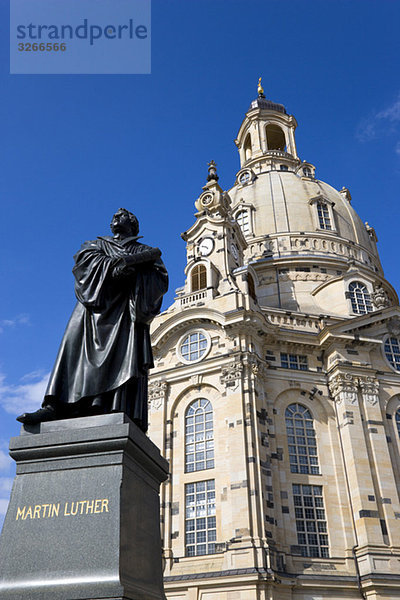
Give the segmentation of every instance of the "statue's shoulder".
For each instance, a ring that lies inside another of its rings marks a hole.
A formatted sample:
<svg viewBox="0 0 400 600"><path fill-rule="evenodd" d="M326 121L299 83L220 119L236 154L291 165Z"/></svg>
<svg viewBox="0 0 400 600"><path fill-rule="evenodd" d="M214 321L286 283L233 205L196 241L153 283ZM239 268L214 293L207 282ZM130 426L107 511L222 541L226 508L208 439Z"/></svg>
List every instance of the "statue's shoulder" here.
<svg viewBox="0 0 400 600"><path fill-rule="evenodd" d="M135 245L137 248L138 253L139 252L143 252L144 251L151 250L154 248L150 246L143 243L137 242L136 240Z"/></svg>
<svg viewBox="0 0 400 600"><path fill-rule="evenodd" d="M74 256L75 260L83 253L87 253L88 251L92 251L101 249L101 244L99 238L95 240L89 240L84 242Z"/></svg>
<svg viewBox="0 0 400 600"><path fill-rule="evenodd" d="M100 238L98 238L94 240L88 240L83 243L81 247L81 250L92 249L98 248L102 245L101 244Z"/></svg>

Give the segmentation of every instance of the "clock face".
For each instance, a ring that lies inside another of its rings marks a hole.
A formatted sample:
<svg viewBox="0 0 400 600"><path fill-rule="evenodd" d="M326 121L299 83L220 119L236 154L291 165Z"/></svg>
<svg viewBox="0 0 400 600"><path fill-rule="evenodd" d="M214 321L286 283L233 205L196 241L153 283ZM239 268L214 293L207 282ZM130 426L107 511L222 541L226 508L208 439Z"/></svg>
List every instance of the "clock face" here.
<svg viewBox="0 0 400 600"><path fill-rule="evenodd" d="M231 245L231 252L236 261L237 260L239 256L238 250L235 244L233 242Z"/></svg>
<svg viewBox="0 0 400 600"><path fill-rule="evenodd" d="M214 242L212 238L208 237L206 237L200 242L199 247L200 254L203 256L208 256L213 250L214 246Z"/></svg>

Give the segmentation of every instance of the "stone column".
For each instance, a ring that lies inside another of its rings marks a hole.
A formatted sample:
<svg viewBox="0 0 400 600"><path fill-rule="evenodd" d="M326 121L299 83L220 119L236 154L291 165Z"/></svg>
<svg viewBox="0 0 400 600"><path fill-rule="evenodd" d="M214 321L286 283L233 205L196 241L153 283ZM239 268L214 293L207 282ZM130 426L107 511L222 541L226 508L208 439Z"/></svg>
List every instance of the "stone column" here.
<svg viewBox="0 0 400 600"><path fill-rule="evenodd" d="M172 432L173 426L172 421L168 418L167 399L169 384L163 380L153 380L149 385L148 393L149 399L149 407L150 423L156 412L160 411L161 413L158 417L156 428L158 440L154 440L162 446L164 437L164 445L163 452L167 460L172 464ZM171 524L171 512L172 492L171 479L162 487L161 494L161 522L162 520L161 529L162 533L164 558L168 565L171 562L173 557L171 547L171 535L172 531Z"/></svg>
<svg viewBox="0 0 400 600"><path fill-rule="evenodd" d="M384 521L383 526L386 530L390 545L400 547L400 528L399 521L396 517L400 512L399 496L393 472L393 468L387 443L386 435L379 398L379 382L377 378L372 376L364 376L359 379L363 401L363 407L365 418L365 427L371 451L376 481L376 500L381 517Z"/></svg>
<svg viewBox="0 0 400 600"><path fill-rule="evenodd" d="M383 538L376 504L369 499L375 495L374 486L358 398L358 378L352 374L348 373L335 371L330 378L329 385L330 391L336 403L337 418L340 438L342 447L345 472L347 478L355 529L357 537L357 544L359 548L371 545L383 544Z"/></svg>
<svg viewBox="0 0 400 600"><path fill-rule="evenodd" d="M22 431L20 436L11 439L10 453L17 463L17 472L0 542L0 600L133 600L163 600L159 506L159 484L167 478L168 464L161 456L158 449L124 413L105 415L42 423L35 432Z"/></svg>
<svg viewBox="0 0 400 600"><path fill-rule="evenodd" d="M288 152L294 156L296 158L298 158L297 155L295 139L294 134L294 130L293 126L292 126L288 128L289 143L288 144Z"/></svg>

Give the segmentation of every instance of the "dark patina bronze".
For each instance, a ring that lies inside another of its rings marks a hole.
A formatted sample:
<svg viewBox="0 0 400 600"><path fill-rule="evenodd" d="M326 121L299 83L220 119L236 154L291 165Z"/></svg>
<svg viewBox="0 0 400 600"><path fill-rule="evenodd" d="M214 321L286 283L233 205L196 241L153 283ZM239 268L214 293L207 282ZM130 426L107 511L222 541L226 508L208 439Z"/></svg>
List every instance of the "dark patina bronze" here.
<svg viewBox="0 0 400 600"><path fill-rule="evenodd" d="M125 209L119 209L113 217L111 224L112 236L99 237L93 241L85 242L74 258L75 291L78 301L66 329L41 408L33 413L25 413L16 419L26 425L62 418L77 417L114 412L125 412L143 431L147 431L147 389L148 371L153 365L153 361L149 330L150 321L159 313L163 296L168 288L168 275L161 258L161 251L138 242L139 225L135 216Z"/></svg>

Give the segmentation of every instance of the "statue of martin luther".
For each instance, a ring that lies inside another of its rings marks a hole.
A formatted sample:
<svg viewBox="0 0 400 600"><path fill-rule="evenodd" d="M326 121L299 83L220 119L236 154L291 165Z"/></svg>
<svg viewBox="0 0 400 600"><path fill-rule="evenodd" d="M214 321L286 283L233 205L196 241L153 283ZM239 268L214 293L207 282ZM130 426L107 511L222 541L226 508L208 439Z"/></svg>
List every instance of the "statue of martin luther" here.
<svg viewBox="0 0 400 600"><path fill-rule="evenodd" d="M138 242L139 225L136 216L125 209L119 209L113 217L111 224L112 236L100 237L93 241L85 242L74 258L75 291L78 301L66 329L41 408L34 412L21 415L16 419L26 425L57 419L124 411L145 433L147 429L147 389L148 371L153 365L149 328L150 321L159 313L163 296L168 288L168 275L161 258L161 251Z"/></svg>

